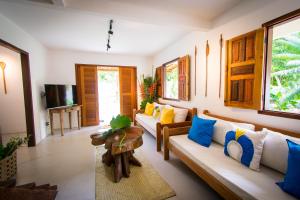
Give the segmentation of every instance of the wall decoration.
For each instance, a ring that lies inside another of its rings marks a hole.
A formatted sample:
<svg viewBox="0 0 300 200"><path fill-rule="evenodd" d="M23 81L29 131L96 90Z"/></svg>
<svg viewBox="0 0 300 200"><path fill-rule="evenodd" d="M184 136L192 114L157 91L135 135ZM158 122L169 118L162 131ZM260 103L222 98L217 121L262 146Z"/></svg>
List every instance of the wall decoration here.
<svg viewBox="0 0 300 200"><path fill-rule="evenodd" d="M207 39L206 46L206 77L205 92L205 97L207 97L207 93L208 81L208 58L210 50L208 41Z"/></svg>
<svg viewBox="0 0 300 200"><path fill-rule="evenodd" d="M7 94L6 81L5 73L6 63L4 62L0 62L0 66L2 70L3 81L4 85L4 90L5 94Z"/></svg>
<svg viewBox="0 0 300 200"><path fill-rule="evenodd" d="M220 74L219 79L219 98L221 98L221 86L222 82L221 84L222 78L222 57L223 43L223 38L221 33L220 35L220 41L219 39L220 47L220 70L219 74L220 72L219 76Z"/></svg>
<svg viewBox="0 0 300 200"><path fill-rule="evenodd" d="M195 97L196 95L196 90L197 92L196 88L197 82L197 77L196 79L197 75L197 47L195 44L194 54L195 58L194 63L195 61L195 73L194 71L195 76L194 74L195 80Z"/></svg>

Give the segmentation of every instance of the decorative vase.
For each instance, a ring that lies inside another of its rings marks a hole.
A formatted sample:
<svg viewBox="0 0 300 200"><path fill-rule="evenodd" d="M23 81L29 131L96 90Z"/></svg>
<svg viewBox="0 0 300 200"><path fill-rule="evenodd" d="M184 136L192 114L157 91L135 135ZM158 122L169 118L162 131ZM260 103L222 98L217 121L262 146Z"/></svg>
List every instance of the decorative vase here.
<svg viewBox="0 0 300 200"><path fill-rule="evenodd" d="M11 155L1 160L0 161L0 182L6 181L10 179L16 175L17 171L17 150L15 150Z"/></svg>

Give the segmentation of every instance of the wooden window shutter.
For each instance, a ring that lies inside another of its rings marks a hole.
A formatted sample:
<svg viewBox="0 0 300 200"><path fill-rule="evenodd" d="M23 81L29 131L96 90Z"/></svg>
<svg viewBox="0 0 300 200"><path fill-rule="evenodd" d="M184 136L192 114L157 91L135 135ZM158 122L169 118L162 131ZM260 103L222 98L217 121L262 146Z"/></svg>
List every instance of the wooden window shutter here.
<svg viewBox="0 0 300 200"><path fill-rule="evenodd" d="M137 106L137 89L136 68L130 67L120 67L119 70L120 90L120 110L122 115L125 115L132 119L133 111L134 107L136 110Z"/></svg>
<svg viewBox="0 0 300 200"><path fill-rule="evenodd" d="M180 58L178 62L178 81L179 95L178 95L180 100L189 101L190 99L190 60L189 55L187 55L185 56Z"/></svg>
<svg viewBox="0 0 300 200"><path fill-rule="evenodd" d="M78 97L78 101L82 106L82 118L81 116L83 126L87 126L98 125L99 123L99 116L98 95L98 85L97 66L91 65L77 65L76 68L77 89Z"/></svg>
<svg viewBox="0 0 300 200"><path fill-rule="evenodd" d="M225 89L225 106L229 106L236 107L254 109L259 110L261 107L261 97L262 89L261 91L262 77L263 51L264 32L262 28L240 36L239 36L227 41L227 63L225 77L226 82Z"/></svg>
<svg viewBox="0 0 300 200"><path fill-rule="evenodd" d="M164 70L163 66L159 66L161 67L157 67L156 70L155 75L157 82L157 92L159 97L162 97L163 95L163 90L164 86L163 88L164 82Z"/></svg>

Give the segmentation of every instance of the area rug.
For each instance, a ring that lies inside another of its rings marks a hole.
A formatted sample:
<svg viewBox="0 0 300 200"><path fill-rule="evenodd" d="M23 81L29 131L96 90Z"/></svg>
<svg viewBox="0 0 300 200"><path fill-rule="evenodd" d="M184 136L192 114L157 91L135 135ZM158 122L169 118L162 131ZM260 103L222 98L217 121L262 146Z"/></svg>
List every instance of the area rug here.
<svg viewBox="0 0 300 200"><path fill-rule="evenodd" d="M145 158L140 150L135 150L135 157L142 163L142 167L139 167L131 165L130 167L131 173L129 178L122 178L119 183L114 183L113 180L112 167L108 167L102 163L102 154L106 152L103 146L99 146L101 147L97 147L96 156L96 182L95 186L96 196L96 200L161 200L166 199L176 195L172 189L162 178Z"/></svg>

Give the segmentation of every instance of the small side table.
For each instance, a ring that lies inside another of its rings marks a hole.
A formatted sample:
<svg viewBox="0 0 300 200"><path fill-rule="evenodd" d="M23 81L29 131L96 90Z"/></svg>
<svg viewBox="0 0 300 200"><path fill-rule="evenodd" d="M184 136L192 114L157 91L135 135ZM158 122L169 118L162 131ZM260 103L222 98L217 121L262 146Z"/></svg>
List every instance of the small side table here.
<svg viewBox="0 0 300 200"><path fill-rule="evenodd" d="M54 133L53 128L53 114L55 113L59 114L60 118L60 124L61 136L64 136L64 113L68 113L69 115L69 128L72 129L72 112L77 112L78 128L79 130L81 127L81 105L75 105L71 106L67 106L63 107L51 108L49 110L50 119L51 135L55 134Z"/></svg>
<svg viewBox="0 0 300 200"><path fill-rule="evenodd" d="M143 166L134 156L134 150L142 146L143 142L142 138L143 132L143 128L133 126L124 130L126 132L126 136L123 141L123 145L119 146L120 142L125 134L123 133L116 133L110 136L105 140L101 139L101 134L95 134L91 135L93 145L98 145L105 144L105 148L108 151L102 155L102 162L109 166L113 164L114 181L119 182L122 177L130 177L130 164L138 166Z"/></svg>

